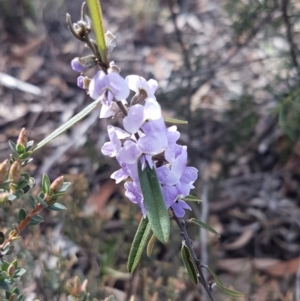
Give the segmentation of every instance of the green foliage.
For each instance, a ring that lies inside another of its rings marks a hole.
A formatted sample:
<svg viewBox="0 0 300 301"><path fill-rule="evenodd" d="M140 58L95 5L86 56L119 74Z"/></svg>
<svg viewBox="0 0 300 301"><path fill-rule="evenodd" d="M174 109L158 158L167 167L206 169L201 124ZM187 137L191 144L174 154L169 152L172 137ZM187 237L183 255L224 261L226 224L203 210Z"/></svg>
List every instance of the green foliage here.
<svg viewBox="0 0 300 301"><path fill-rule="evenodd" d="M220 237L220 234L219 234L211 227L207 224L202 222L199 220L195 218L191 218L191 219L186 222L188 222L193 223L202 228L212 233L218 237Z"/></svg>
<svg viewBox="0 0 300 301"><path fill-rule="evenodd" d="M133 273L139 261L147 241L149 235L151 231L151 226L149 222L147 217L145 218L142 217L138 228L131 246L130 252L128 258L127 268L130 273Z"/></svg>
<svg viewBox="0 0 300 301"><path fill-rule="evenodd" d="M159 240L164 243L168 241L170 233L170 219L166 207L159 182L157 176L155 169L151 169L147 162L145 167L143 171L140 162L138 165L139 178L141 183L141 188L143 193L145 205L147 210L147 216L151 225L151 229Z"/></svg>
<svg viewBox="0 0 300 301"><path fill-rule="evenodd" d="M196 268L189 250L187 246L186 246L184 242L182 245L181 252L182 259L189 275L191 280L194 284L197 284L198 282L197 270Z"/></svg>

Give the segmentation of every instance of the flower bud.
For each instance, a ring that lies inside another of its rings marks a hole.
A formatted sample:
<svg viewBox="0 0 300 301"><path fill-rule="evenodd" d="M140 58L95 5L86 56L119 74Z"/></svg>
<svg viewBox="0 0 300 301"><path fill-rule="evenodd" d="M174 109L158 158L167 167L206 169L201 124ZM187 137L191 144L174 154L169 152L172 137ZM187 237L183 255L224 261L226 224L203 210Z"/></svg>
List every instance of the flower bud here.
<svg viewBox="0 0 300 301"><path fill-rule="evenodd" d="M59 176L61 177L56 178L52 183L50 187L50 195L57 193L61 189L64 182L64 176Z"/></svg>
<svg viewBox="0 0 300 301"><path fill-rule="evenodd" d="M25 128L22 128L21 132L20 133L17 141L17 145L21 145L25 147L24 148L26 147L28 140L28 133Z"/></svg>
<svg viewBox="0 0 300 301"><path fill-rule="evenodd" d="M89 87L89 86L91 79L85 76L82 76L82 75L78 77L77 80L77 85L79 88L87 90Z"/></svg>
<svg viewBox="0 0 300 301"><path fill-rule="evenodd" d="M83 65L81 63L78 57L74 58L71 62L71 66L74 71L78 72L82 72L86 70L86 67Z"/></svg>
<svg viewBox="0 0 300 301"><path fill-rule="evenodd" d="M6 204L8 200L9 194L8 192L3 192L5 193L0 193L0 207L5 205Z"/></svg>
<svg viewBox="0 0 300 301"><path fill-rule="evenodd" d="M11 278L14 274L16 269L15 268L15 267L12 263L8 266L7 271L8 274Z"/></svg>
<svg viewBox="0 0 300 301"><path fill-rule="evenodd" d="M16 301L18 296L16 295L18 294L14 293L10 295L9 300L10 301Z"/></svg>
<svg viewBox="0 0 300 301"><path fill-rule="evenodd" d="M12 165L9 172L9 177L8 177L12 182L17 183L19 181L20 177L20 173L21 167L19 163L20 162L15 161Z"/></svg>
<svg viewBox="0 0 300 301"><path fill-rule="evenodd" d="M8 173L9 167L10 167L9 160L7 160L3 161L0 165L0 184L1 184L5 181L7 173Z"/></svg>

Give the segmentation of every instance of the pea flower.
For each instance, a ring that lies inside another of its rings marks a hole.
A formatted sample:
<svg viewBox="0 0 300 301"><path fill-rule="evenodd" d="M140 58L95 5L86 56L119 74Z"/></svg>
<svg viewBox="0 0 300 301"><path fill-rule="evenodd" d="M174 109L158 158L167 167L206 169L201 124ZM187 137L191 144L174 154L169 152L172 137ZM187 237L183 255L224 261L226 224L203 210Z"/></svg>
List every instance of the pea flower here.
<svg viewBox="0 0 300 301"><path fill-rule="evenodd" d="M129 94L129 89L125 80L116 72L112 72L108 74L101 70L96 73L96 74L91 81L89 85L89 92L90 96L94 99L102 98L101 103L110 106L114 97L118 100L126 99Z"/></svg>

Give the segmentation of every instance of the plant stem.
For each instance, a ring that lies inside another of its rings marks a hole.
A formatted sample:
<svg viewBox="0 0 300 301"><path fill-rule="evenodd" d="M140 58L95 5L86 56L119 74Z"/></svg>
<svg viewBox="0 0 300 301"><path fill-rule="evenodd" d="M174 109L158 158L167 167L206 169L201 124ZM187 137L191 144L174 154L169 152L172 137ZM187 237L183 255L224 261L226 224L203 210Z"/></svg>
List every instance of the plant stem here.
<svg viewBox="0 0 300 301"><path fill-rule="evenodd" d="M198 272L198 279L199 281L203 286L208 295L212 301L216 301L212 294L211 290L208 285L205 278L203 273L202 270L201 260L199 259L198 258L194 250L191 239L190 239L185 226L186 225L185 221L177 217L171 207L171 210L173 215L173 219L177 224L180 230L180 234L185 242L186 245L194 262Z"/></svg>
<svg viewBox="0 0 300 301"><path fill-rule="evenodd" d="M17 237L20 232L28 225L30 221L32 216L36 215L40 210L44 208L44 206L43 205L39 203L27 216L16 228L15 230L11 231L9 237L0 245L0 249L4 248L7 244L8 244L16 237Z"/></svg>

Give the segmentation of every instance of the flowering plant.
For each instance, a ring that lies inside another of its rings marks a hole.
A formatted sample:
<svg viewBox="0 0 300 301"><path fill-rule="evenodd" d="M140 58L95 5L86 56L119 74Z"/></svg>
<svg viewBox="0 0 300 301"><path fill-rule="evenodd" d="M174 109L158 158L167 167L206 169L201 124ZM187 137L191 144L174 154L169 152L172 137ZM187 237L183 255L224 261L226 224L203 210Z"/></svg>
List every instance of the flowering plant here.
<svg viewBox="0 0 300 301"><path fill-rule="evenodd" d="M167 128L166 123L187 123L179 120L163 118L162 111L155 95L158 84L154 79L147 80L137 75L129 75L124 79L120 74L120 69L115 63L108 60L108 56L115 46L115 36L110 32L104 34L101 7L98 0L87 0L92 22L85 15L85 2L82 6L81 18L78 22L72 23L70 15L67 13L67 23L73 35L91 49L91 55L73 59L71 63L72 69L80 74L77 80L77 85L86 91L94 101L83 110L35 146L32 141L28 142L25 128L21 132L17 144L10 142L12 153L11 159L0 164L0 206L24 196L34 185L34 179L21 170L30 162L33 153L54 139L101 105L100 118L113 118L122 120L123 129L111 125L107 127L109 141L104 144L101 150L104 155L115 158L121 167L110 176L118 183L124 181L125 194L130 201L141 208L142 217L130 250L127 267L130 273L134 271L148 242L147 253L150 257L156 238L164 244L168 242L171 231L171 223L173 219L179 228L182 239L181 255L189 276L194 284L201 283L211 300L215 300L212 292L214 284L228 295L241 296L239 292L224 287L221 281L209 267L202 264L194 249L186 229L187 224L192 223L219 236L217 232L206 224L194 218L184 220L185 210L192 210L187 201L200 201L190 193L198 176L198 171L195 167L187 166L188 159L187 146L177 144L180 134L175 124ZM13 250L12 242L19 237L19 233L27 226L41 223L44 219L37 213L44 208L57 211L67 209L57 201L58 197L64 194L70 184L60 177L51 183L48 176L44 175L42 181L42 190L35 199L31 194L28 199L33 209L29 214L22 208L18 214L20 224L6 236L0 231L0 287L5 289L7 300L23 300L24 296L15 288L9 289L14 283L14 279L19 277L26 271L17 265L17 261L9 262L3 260L3 256L10 254ZM70 286L70 294L77 298L85 289L86 283L81 284L77 278ZM215 280L209 285L203 274L202 268L208 269ZM83 73L93 67L98 67L97 71L91 79ZM89 38L93 28L96 40ZM132 90L133 96L128 99Z"/></svg>
<svg viewBox="0 0 300 301"><path fill-rule="evenodd" d="M182 258L192 281L196 284L200 282L205 289L211 300L215 300L212 294L212 285L208 285L201 268L207 268L215 279L215 283L222 291L238 297L241 293L225 288L219 278L206 266L202 265L200 260L196 255L186 229L186 224L191 222L214 233L219 236L217 232L206 224L194 218L184 221L185 210L192 210L186 201L194 201L199 199L189 194L198 176L198 171L195 167L187 166L187 147L177 144L180 134L175 125L168 127L164 124L167 120L163 118L161 108L155 96L155 92L158 86L157 81L153 79L147 80L137 75L129 75L124 79L120 74L120 69L113 61L109 63L108 56L115 46L115 36L110 32L104 34L101 7L98 1L88 0L88 4L95 33L96 42L89 37L92 29L91 23L85 14L85 3L82 7L81 19L73 25L70 15L67 15L67 22L71 31L76 38L86 44L90 49L92 54L86 57L74 58L71 63L73 70L80 73L77 82L78 86L86 91L96 102L101 104L100 118L117 118L122 120L123 129L111 125L107 126L109 141L102 146L102 154L111 157L115 157L121 168L110 176L118 183L124 181L125 194L131 202L138 205L142 212L142 217L131 247L127 265L129 272L133 272L137 265L151 233L153 233L147 248L149 256L156 238L163 243L168 243L170 232L170 219L174 219L179 228L182 239ZM82 73L96 65L100 70L91 78L85 77ZM130 90L134 93L133 97L128 101ZM175 124L182 121L172 120Z"/></svg>

